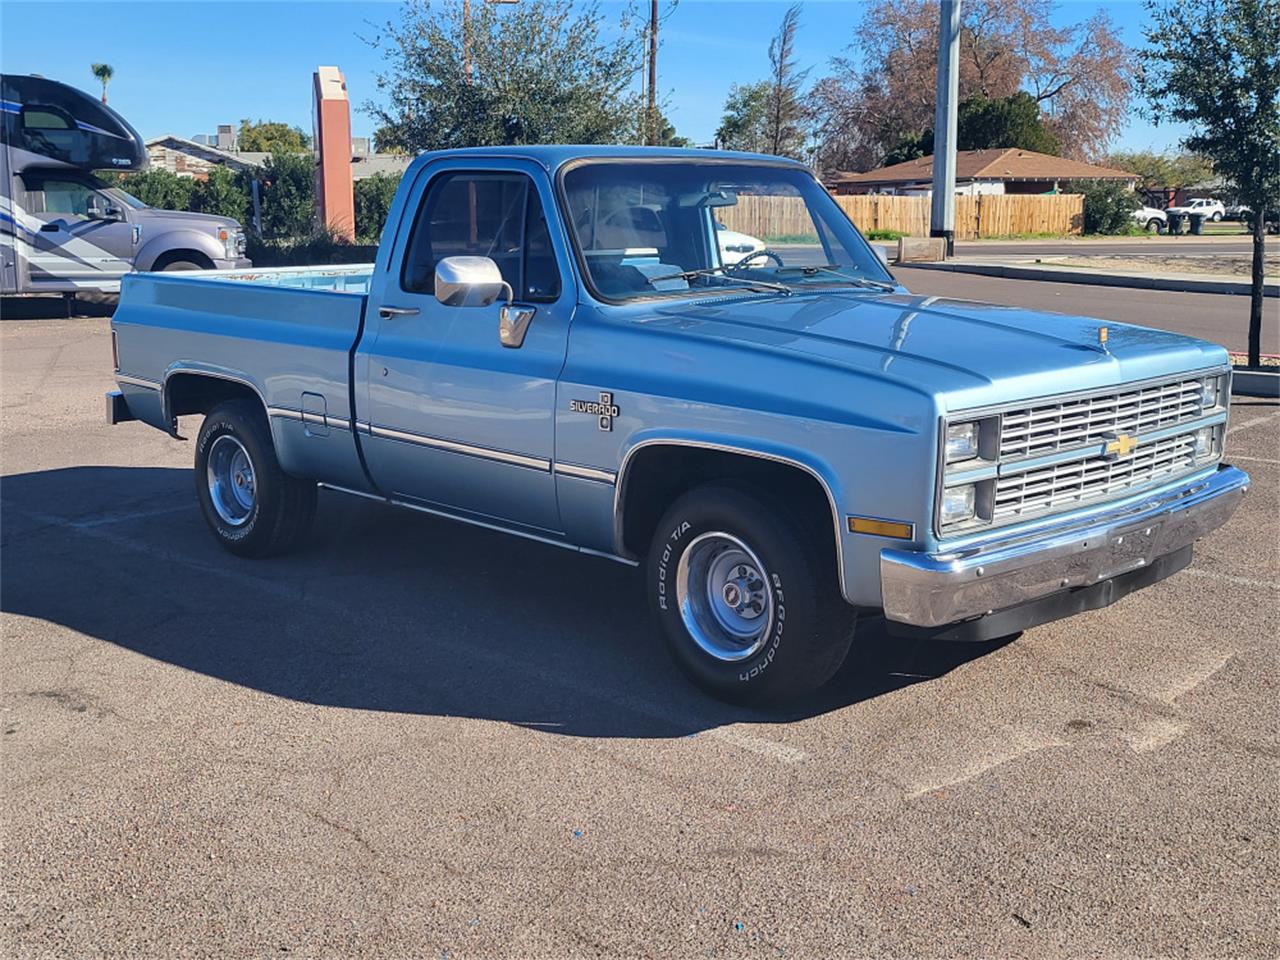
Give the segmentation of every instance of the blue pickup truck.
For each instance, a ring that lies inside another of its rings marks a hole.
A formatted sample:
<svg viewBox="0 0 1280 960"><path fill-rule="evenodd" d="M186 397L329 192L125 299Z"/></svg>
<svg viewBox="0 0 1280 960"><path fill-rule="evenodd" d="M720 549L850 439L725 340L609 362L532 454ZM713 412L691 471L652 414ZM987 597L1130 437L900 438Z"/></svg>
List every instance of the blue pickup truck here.
<svg viewBox="0 0 1280 960"><path fill-rule="evenodd" d="M177 436L181 416L203 416L195 446L196 495L212 533L232 553L259 558L291 548L308 532L320 486L439 515L642 567L652 611L675 661L710 694L748 704L797 697L827 682L846 657L858 615L883 615L891 636L988 639L1107 604L1186 567L1196 540L1227 521L1247 488L1248 476L1222 462L1230 393L1229 361L1222 347L1138 326L909 294L806 167L776 158L719 152L564 146L466 150L421 155L405 174L374 264L359 267L126 276L112 326L118 388L106 397L109 422L139 420ZM765 246L727 264L716 237L726 222L763 237Z"/></svg>

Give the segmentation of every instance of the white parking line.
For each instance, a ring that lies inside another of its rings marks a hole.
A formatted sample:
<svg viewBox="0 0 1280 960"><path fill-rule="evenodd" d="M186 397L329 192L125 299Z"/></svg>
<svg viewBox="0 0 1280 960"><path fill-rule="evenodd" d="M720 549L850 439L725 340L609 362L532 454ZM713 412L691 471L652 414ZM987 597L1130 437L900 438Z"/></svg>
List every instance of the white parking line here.
<svg viewBox="0 0 1280 960"><path fill-rule="evenodd" d="M1175 681L1158 696L1160 700L1171 704L1179 698L1196 688L1222 669L1233 656L1234 652L1219 653L1206 650L1201 661L1193 666L1189 672Z"/></svg>
<svg viewBox="0 0 1280 960"><path fill-rule="evenodd" d="M1258 587L1265 589L1280 590L1280 582L1254 579L1218 573L1213 571L1191 568L1181 572L1187 575L1216 580L1242 586Z"/></svg>
<svg viewBox="0 0 1280 960"><path fill-rule="evenodd" d="M144 519L178 512L193 511L193 506L189 503L150 510L136 511L131 513L105 516L87 520L69 521L70 526L79 529L87 529L105 525L126 522L133 520Z"/></svg>
<svg viewBox="0 0 1280 960"><path fill-rule="evenodd" d="M1158 749L1170 743L1184 733L1187 728L1186 724L1163 718L1157 718L1141 723L1137 728L1121 735L1135 753L1147 753Z"/></svg>
<svg viewBox="0 0 1280 960"><path fill-rule="evenodd" d="M1280 413L1274 413L1269 415L1251 419L1234 425L1228 429L1227 434L1229 436L1237 432L1248 428L1266 423L1276 418Z"/></svg>
<svg viewBox="0 0 1280 960"><path fill-rule="evenodd" d="M1261 463L1276 465L1280 465L1280 459L1274 459L1236 455L1233 454L1226 459L1233 461L1243 461Z"/></svg>

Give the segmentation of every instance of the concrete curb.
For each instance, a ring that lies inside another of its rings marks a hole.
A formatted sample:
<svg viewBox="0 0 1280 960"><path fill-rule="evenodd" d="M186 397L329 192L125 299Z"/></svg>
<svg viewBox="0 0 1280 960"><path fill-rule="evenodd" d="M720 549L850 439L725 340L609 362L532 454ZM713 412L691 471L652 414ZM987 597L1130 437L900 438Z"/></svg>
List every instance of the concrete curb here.
<svg viewBox="0 0 1280 960"><path fill-rule="evenodd" d="M1072 283L1182 292L1222 294L1249 296L1252 285L1247 281L1189 277L1185 275L1149 275L1106 273L1039 266L998 263L978 263L959 261L899 263L895 266L939 270L1013 279L1023 279L1047 282ZM1280 297L1280 283L1264 283L1264 296L1273 298Z"/></svg>
<svg viewBox="0 0 1280 960"><path fill-rule="evenodd" d="M1232 371L1232 395L1267 398L1280 398L1280 367L1273 371L1245 370L1237 368Z"/></svg>

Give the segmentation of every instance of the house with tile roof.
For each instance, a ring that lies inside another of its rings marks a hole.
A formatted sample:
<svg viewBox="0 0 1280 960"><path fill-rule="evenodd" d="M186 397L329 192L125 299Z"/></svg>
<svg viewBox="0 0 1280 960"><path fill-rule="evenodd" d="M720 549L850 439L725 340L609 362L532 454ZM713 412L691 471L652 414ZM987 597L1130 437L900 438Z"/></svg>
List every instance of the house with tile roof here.
<svg viewBox="0 0 1280 960"><path fill-rule="evenodd" d="M1015 194L1028 195L1061 193L1067 183L1074 181L1108 181L1123 182L1133 187L1140 178L1131 172L1017 148L961 151L957 151L956 174L956 191L958 195ZM884 194L914 196L930 196L932 192L933 156L920 158L861 173L837 173L827 178L827 187L837 195L864 194Z"/></svg>

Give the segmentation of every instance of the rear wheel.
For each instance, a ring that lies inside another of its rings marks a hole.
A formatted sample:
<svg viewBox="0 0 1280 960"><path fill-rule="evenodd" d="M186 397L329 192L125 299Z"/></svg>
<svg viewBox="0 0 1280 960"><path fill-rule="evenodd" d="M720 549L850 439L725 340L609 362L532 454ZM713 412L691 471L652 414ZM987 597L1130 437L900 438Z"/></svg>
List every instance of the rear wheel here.
<svg viewBox="0 0 1280 960"><path fill-rule="evenodd" d="M1220 212L1214 212L1211 217L1211 220L1216 223L1217 222L1221 222L1223 219L1223 214Z"/></svg>
<svg viewBox="0 0 1280 960"><path fill-rule="evenodd" d="M840 597L829 551L822 548L829 531L818 531L801 519L781 515L755 492L724 484L707 484L681 496L661 520L647 562L651 604L673 658L694 682L717 698L748 705L775 702L808 694L829 680L843 662L852 641L855 613Z"/></svg>
<svg viewBox="0 0 1280 960"><path fill-rule="evenodd" d="M209 527L220 544L237 555L259 557L282 553L296 545L308 531L316 507L316 484L287 475L279 467L265 415L255 401L235 400L220 404L208 414L197 438L195 461L195 481L198 500Z"/></svg>

